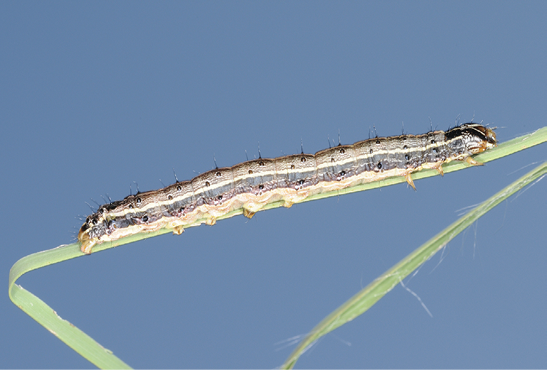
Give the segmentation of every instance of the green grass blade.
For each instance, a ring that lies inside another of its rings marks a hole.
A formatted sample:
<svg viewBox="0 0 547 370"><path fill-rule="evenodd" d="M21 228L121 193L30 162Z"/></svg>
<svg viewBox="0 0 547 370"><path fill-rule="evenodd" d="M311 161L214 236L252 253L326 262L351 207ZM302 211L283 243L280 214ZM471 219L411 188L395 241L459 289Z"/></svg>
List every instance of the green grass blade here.
<svg viewBox="0 0 547 370"><path fill-rule="evenodd" d="M19 276L31 270L76 257L81 256L78 242L70 245L63 246L50 250L33 254L25 257L18 261L10 270L9 285L9 295L12 302L61 340L99 368L130 368L130 367L78 328L69 322L63 319L50 307L36 296L15 283Z"/></svg>
<svg viewBox="0 0 547 370"><path fill-rule="evenodd" d="M130 367L75 326L59 317L55 311L37 297L16 284L17 279L24 274L33 270L70 259L83 256L79 249L79 243L74 243L30 255L22 258L11 267L9 278L9 295L12 302L52 333L85 358L100 368L128 368ZM517 138L475 157L477 161L486 162L500 158L547 141L547 126L531 134ZM315 195L303 201L309 201L396 184L406 180L399 178L391 178L383 181L361 185L347 189ZM135 235L114 242L97 245L93 249L94 253L128 243L171 232L168 228L152 233ZM453 162L443 167L445 174L468 167L465 163ZM427 170L412 174L413 180L438 175L436 171ZM219 218L219 220L242 214L242 210L235 210ZM264 210L281 207L283 202L276 202L266 206ZM293 355L287 363L289 367L293 365L299 355ZM393 275L398 283L402 275ZM346 316L347 321L356 316ZM359 309L365 306L360 304ZM338 319L337 324L342 325ZM199 221L194 226L200 225Z"/></svg>
<svg viewBox="0 0 547 370"><path fill-rule="evenodd" d="M530 184L547 173L547 161L502 190L459 219L413 252L343 304L318 324L299 345L282 366L289 369L293 367L301 354L319 338L357 317L365 312L406 277L430 258L456 236L468 227L479 218L507 198L524 187Z"/></svg>

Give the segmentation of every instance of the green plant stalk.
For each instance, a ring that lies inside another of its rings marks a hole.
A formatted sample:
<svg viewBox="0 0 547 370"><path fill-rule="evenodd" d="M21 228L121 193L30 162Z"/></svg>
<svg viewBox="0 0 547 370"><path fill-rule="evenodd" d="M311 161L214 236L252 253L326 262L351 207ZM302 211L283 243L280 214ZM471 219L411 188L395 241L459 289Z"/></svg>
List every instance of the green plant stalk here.
<svg viewBox="0 0 547 370"><path fill-rule="evenodd" d="M85 358L100 368L128 368L130 367L86 334L67 321L59 317L56 312L38 298L15 283L19 277L28 272L39 268L74 258L83 256L79 249L79 242L32 254L22 258L11 267L9 278L9 295L12 302L52 333ZM494 160L547 141L547 126L532 133L501 144L496 148L475 157L477 161L486 162ZM401 183L406 181L402 178L392 178L377 182L360 185L350 188L332 192L315 195L304 200L304 202ZM173 230L165 229L152 233L136 235L115 241L94 246L94 253L103 250L155 236L171 232ZM302 350L318 338L316 329L313 338L310 342L311 335L305 339L286 362L285 367L292 367ZM328 325L331 330L354 318L356 312L366 307L361 313L369 307L362 303L355 304L352 314L347 314ZM452 162L442 167L445 173L456 171L468 167L462 162ZM428 170L412 174L414 180L437 175L437 171ZM403 277L398 269L398 273L392 272L391 280L384 282L382 286L388 287L396 280L397 284ZM242 210L235 210L219 218L219 220L242 214ZM282 206L282 202L276 202L267 205L263 210L275 208ZM427 259L425 254L413 258L421 263ZM368 300L371 306L378 299ZM339 311L337 310L323 321L325 321ZM198 220L194 226L198 226L202 220Z"/></svg>
<svg viewBox="0 0 547 370"><path fill-rule="evenodd" d="M299 358L316 340L367 311L372 306L406 277L428 260L456 236L497 205L519 190L547 174L547 161L502 190L459 219L413 252L351 298L325 318L309 333L280 368L291 369Z"/></svg>

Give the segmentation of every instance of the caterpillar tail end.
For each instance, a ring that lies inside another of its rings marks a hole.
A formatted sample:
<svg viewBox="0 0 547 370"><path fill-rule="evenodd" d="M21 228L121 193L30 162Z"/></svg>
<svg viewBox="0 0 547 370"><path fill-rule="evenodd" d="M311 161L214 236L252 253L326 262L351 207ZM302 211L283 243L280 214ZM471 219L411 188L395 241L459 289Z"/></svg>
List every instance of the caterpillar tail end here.
<svg viewBox="0 0 547 370"><path fill-rule="evenodd" d="M89 233L89 228L86 227L86 224L83 225L78 234L78 240L81 244L80 248L81 252L89 255L92 251L92 248L96 245L98 240L95 238L90 238Z"/></svg>
<svg viewBox="0 0 547 370"><path fill-rule="evenodd" d="M89 240L85 240L81 242L81 246L80 248L81 252L82 252L88 255L91 254L93 246L97 243L96 242Z"/></svg>

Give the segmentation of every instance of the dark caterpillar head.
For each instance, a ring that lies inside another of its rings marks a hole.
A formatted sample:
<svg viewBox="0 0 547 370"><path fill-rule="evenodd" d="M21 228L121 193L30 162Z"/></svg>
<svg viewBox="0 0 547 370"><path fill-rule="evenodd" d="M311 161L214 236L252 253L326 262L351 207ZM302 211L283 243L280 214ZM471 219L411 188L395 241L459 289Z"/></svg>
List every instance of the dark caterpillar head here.
<svg viewBox="0 0 547 370"><path fill-rule="evenodd" d="M455 148L457 147L466 152L473 154L477 154L494 147L497 145L496 135L492 129L479 124L467 123L454 128L446 132L445 136L445 140L452 142L451 146Z"/></svg>

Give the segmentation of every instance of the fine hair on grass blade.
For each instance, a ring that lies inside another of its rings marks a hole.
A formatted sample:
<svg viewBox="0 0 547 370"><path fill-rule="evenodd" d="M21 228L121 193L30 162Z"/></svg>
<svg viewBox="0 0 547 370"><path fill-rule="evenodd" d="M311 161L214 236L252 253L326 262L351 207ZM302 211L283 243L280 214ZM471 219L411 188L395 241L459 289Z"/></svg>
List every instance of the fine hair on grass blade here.
<svg viewBox="0 0 547 370"><path fill-rule="evenodd" d="M43 326L54 335L92 363L101 368L128 368L129 366L119 359L110 351L102 346L74 325L63 319L49 306L33 294L16 284L17 279L24 274L39 268L83 256L79 242L32 254L22 258L11 267L9 278L9 296L13 303ZM547 126L532 133L501 144L496 148L485 152L475 157L476 161L487 162L494 160L547 141ZM330 318L332 322L324 328L317 327L313 335L308 336L286 362L285 367L292 367L301 353L306 347L322 335L350 320L370 307L379 297L374 299L360 300L348 307L350 311L339 317L331 315L324 322ZM406 182L404 178L390 178L382 181L360 185L351 188L315 195L304 200L304 202ZM374 283L386 292L403 279L411 271L409 266L402 268L399 264L387 273L385 281L380 278ZM152 233L140 234L95 246L94 253L147 238L171 232L171 229L163 229ZM452 162L443 167L444 173L448 173L466 168L467 164L459 162ZM427 170L411 174L414 180L438 175L437 171ZM423 251L408 262L417 266L431 256ZM235 210L217 219L219 220L242 214L242 210ZM267 205L263 210L281 207L284 202L276 202ZM447 239L440 247L447 243ZM469 213L474 214L475 210Z"/></svg>
<svg viewBox="0 0 547 370"><path fill-rule="evenodd" d="M547 161L497 193L456 221L410 254L351 298L320 322L303 340L281 367L289 369L293 367L301 354L305 352L313 343L323 336L367 311L371 307L405 278L429 259L446 245L452 239L497 205L521 189L547 174Z"/></svg>

